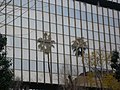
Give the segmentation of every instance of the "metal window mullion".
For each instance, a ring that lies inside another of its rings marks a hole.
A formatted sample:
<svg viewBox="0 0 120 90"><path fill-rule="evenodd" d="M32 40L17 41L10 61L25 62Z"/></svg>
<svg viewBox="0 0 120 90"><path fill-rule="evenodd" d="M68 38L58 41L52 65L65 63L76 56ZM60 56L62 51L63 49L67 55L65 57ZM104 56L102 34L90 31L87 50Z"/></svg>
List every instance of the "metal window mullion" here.
<svg viewBox="0 0 120 90"><path fill-rule="evenodd" d="M7 5L7 0L5 0L5 8L4 6L5 12L5 21L4 19L5 23L4 26L5 24L5 38L7 35L7 7L6 3ZM5 52L7 52L7 47L5 45ZM8 58L6 56L5 54L5 58Z"/></svg>
<svg viewBox="0 0 120 90"><path fill-rule="evenodd" d="M14 0L13 1L13 71L14 77L15 75L15 12L14 8L15 4L14 6ZM15 81L15 77L14 78ZM6 1L7 0L5 0L5 1ZM5 15L6 15L6 14L5 13Z"/></svg>
<svg viewBox="0 0 120 90"><path fill-rule="evenodd" d="M99 19L98 15L99 17L98 12L99 8L98 7L100 6L97 6L97 18L98 30L98 37L99 45L99 49L100 57L99 55L100 59L101 67L101 73L103 71L102 68L103 68L102 65L103 61L102 63L101 54L102 54L101 51L101 45L100 47L101 43L100 40L101 42L100 35L100 30L99 23Z"/></svg>
<svg viewBox="0 0 120 90"><path fill-rule="evenodd" d="M80 12L80 25L81 29L80 27L81 33L80 31L81 35L80 35L82 38L82 21L81 10L81 2L79 2L79 6ZM81 68L81 65L80 66ZM78 65L78 67L79 67L79 66Z"/></svg>
<svg viewBox="0 0 120 90"><path fill-rule="evenodd" d="M83 37L83 31L82 31L82 15L81 14L82 11L81 11L81 4L82 2L79 2L79 6L80 6L80 26L81 26L81 37ZM84 79L83 82L84 82L84 88L86 86L86 83L85 83L86 82L85 72L84 72L85 67L83 67L83 65L82 65L82 68L83 68ZM82 55L82 59L84 63L84 60L83 59L84 59L84 56ZM83 63L82 63L83 64ZM81 66L81 65L80 66Z"/></svg>
<svg viewBox="0 0 120 90"><path fill-rule="evenodd" d="M118 11L118 22L119 28L118 26L119 30L119 42L120 40L120 19L119 15L120 13ZM120 47L118 47L119 49L120 52ZM120 43L119 44L120 46Z"/></svg>
<svg viewBox="0 0 120 90"><path fill-rule="evenodd" d="M37 25L37 7L36 3L37 5L36 1L37 0L34 1L35 5L35 34L36 38L35 36L36 41L35 39L36 43L36 81L38 84L38 52L37 39L37 28L38 30Z"/></svg>
<svg viewBox="0 0 120 90"><path fill-rule="evenodd" d="M87 10L87 5L85 4L86 5L85 10L86 8L85 12L86 10L86 23L87 35L87 39L88 51L88 59L89 63L88 61L89 66L88 64L89 72L91 70L90 67L90 56L89 43L89 37L88 26L87 13L88 13Z"/></svg>
<svg viewBox="0 0 120 90"><path fill-rule="evenodd" d="M20 12L21 16L20 14L21 23L20 30L21 28L21 81L23 81L23 47L22 44L23 46L23 41L22 40L23 40L22 36L23 38L22 33L22 0L20 0Z"/></svg>
<svg viewBox="0 0 120 90"><path fill-rule="evenodd" d="M119 27L118 25L119 31L119 43L120 41L120 16L119 18L120 14L119 16L120 12L118 11L117 10L118 14L118 23ZM120 47L118 47L119 49L120 52ZM120 43L119 44L120 46Z"/></svg>
<svg viewBox="0 0 120 90"><path fill-rule="evenodd" d="M104 45L105 51L105 55L106 67L106 71L108 71L107 61L107 57L106 54L107 56L106 49L106 43L105 32L105 28L104 19L104 15L103 6L102 8L102 14L103 24L103 28L104 40Z"/></svg>
<svg viewBox="0 0 120 90"><path fill-rule="evenodd" d="M57 4L56 0L55 1L55 11L56 15L55 13L56 21L56 43L57 47L56 45L57 53L57 68L58 80L58 86L60 82L59 77L60 77L59 74L59 61L58 48L58 36L57 23Z"/></svg>
<svg viewBox="0 0 120 90"><path fill-rule="evenodd" d="M71 51L71 44L70 31L70 15L69 8L69 4L70 0L68 0L68 23L69 27L68 25L69 35L69 45L70 57L70 70L71 72L70 73L72 77L72 64Z"/></svg>
<svg viewBox="0 0 120 90"><path fill-rule="evenodd" d="M75 30L75 38L77 38L76 25L76 16L75 9L76 11L75 6L75 1L74 4L74 20L75 24L74 22ZM77 71L77 76L79 76L79 72L78 65L78 54L76 57L76 65L77 69L76 67ZM71 51L71 42L70 43L70 51ZM71 52L70 52L70 56L71 56ZM71 39L69 40L71 41ZM72 59L73 58L71 58L71 59Z"/></svg>
<svg viewBox="0 0 120 90"><path fill-rule="evenodd" d="M115 50L117 50L116 37L115 26L115 22L114 18L115 20L114 15L114 10L112 10L113 18L113 22L114 34L115 46Z"/></svg>
<svg viewBox="0 0 120 90"><path fill-rule="evenodd" d="M109 35L109 39L110 49L110 53L112 51L111 40L110 30L110 26L109 13L109 9L107 8L108 21L108 25Z"/></svg>
<svg viewBox="0 0 120 90"><path fill-rule="evenodd" d="M65 51L64 38L64 24L63 11L63 1L65 0L61 0L62 13L62 31L63 35L62 33L63 37L63 50L64 62L64 81L66 78L65 79L66 76L66 68L65 64L66 66L65 59Z"/></svg>
<svg viewBox="0 0 120 90"><path fill-rule="evenodd" d="M94 5L91 5L91 9L92 21L92 28L93 40L93 49L94 53L93 51L94 55L95 65L95 70L97 68L96 65L96 52L95 47L96 49L95 45L95 41L94 37L95 39L94 35L95 37L94 32L94 28L93 15L93 10L92 6Z"/></svg>
<svg viewBox="0 0 120 90"><path fill-rule="evenodd" d="M50 63L49 61L50 65L50 72L51 76L50 77L52 81L50 83L52 84L53 83L52 76L52 56L51 47L50 49ZM51 23L50 10L50 0L49 1L49 5L48 3L49 7L49 32L51 38Z"/></svg>
<svg viewBox="0 0 120 90"><path fill-rule="evenodd" d="M42 28L43 32L42 30L43 34L43 39L44 37L44 16L43 7L44 9L43 4L43 0L42 1ZM46 81L45 80L45 67L46 69L45 64L45 53L43 51L43 65L44 77L44 85Z"/></svg>
<svg viewBox="0 0 120 90"><path fill-rule="evenodd" d="M93 39L93 50L94 52L93 51L94 55L95 66L94 64L95 68L95 74L98 74L97 73L96 71L97 67L96 54L96 52L95 41L94 37L95 39L94 35L95 37L94 32L94 28L93 15L93 11L92 6L94 5L91 5L91 9L92 19L92 27ZM95 75L95 82L97 87L98 87L97 76L98 75ZM98 21L97 20L97 22L98 22Z"/></svg>
<svg viewBox="0 0 120 90"><path fill-rule="evenodd" d="M5 12L5 25L4 23L5 27L5 38L7 35L7 7L6 3L7 5L7 0L5 0L5 8L4 6ZM5 45L5 47L5 53L7 50ZM6 56L5 57L6 59Z"/></svg>
<svg viewBox="0 0 120 90"><path fill-rule="evenodd" d="M30 67L30 8L29 3L30 5L29 0L28 1L28 9L27 7L28 11L28 53L29 55L28 60L29 72L29 83L31 80Z"/></svg>

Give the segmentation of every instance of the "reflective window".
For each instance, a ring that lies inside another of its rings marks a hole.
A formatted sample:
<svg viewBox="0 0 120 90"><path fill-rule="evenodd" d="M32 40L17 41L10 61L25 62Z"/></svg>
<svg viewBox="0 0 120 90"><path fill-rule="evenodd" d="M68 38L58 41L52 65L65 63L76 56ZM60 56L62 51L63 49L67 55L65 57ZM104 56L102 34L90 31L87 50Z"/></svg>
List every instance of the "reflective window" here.
<svg viewBox="0 0 120 90"><path fill-rule="evenodd" d="M104 17L104 24L108 25L108 17Z"/></svg>
<svg viewBox="0 0 120 90"><path fill-rule="evenodd" d="M16 37L15 38L15 47L21 47L21 39Z"/></svg>
<svg viewBox="0 0 120 90"><path fill-rule="evenodd" d="M86 20L86 12L82 12L81 10L81 16L82 20Z"/></svg>
<svg viewBox="0 0 120 90"><path fill-rule="evenodd" d="M103 23L103 19L101 15L97 17L99 17L99 23L103 24L101 23Z"/></svg>
<svg viewBox="0 0 120 90"><path fill-rule="evenodd" d="M63 45L58 44L58 51L59 53L63 53Z"/></svg>
<svg viewBox="0 0 120 90"><path fill-rule="evenodd" d="M89 4L87 4L87 12L90 12L91 14L91 5Z"/></svg>
<svg viewBox="0 0 120 90"><path fill-rule="evenodd" d="M15 69L21 69L21 59L15 59Z"/></svg>
<svg viewBox="0 0 120 90"><path fill-rule="evenodd" d="M19 48L15 48L15 58L21 58L21 49Z"/></svg>
<svg viewBox="0 0 120 90"><path fill-rule="evenodd" d="M118 27L118 19L114 19L115 25L115 27Z"/></svg>
<svg viewBox="0 0 120 90"><path fill-rule="evenodd" d="M88 29L91 30L92 30L92 23L90 22L88 22Z"/></svg>
<svg viewBox="0 0 120 90"><path fill-rule="evenodd" d="M38 10L42 10L42 2L40 1L39 0L36 4L36 9Z"/></svg>
<svg viewBox="0 0 120 90"><path fill-rule="evenodd" d="M94 32L94 40L98 40L98 32Z"/></svg>
<svg viewBox="0 0 120 90"><path fill-rule="evenodd" d="M57 54L56 53L52 53L52 62L58 63L57 62Z"/></svg>
<svg viewBox="0 0 120 90"><path fill-rule="evenodd" d="M44 13L44 21L50 22L49 21L49 14L48 13Z"/></svg>
<svg viewBox="0 0 120 90"><path fill-rule="evenodd" d="M9 36L7 36L7 45L9 46L13 46L13 37Z"/></svg>
<svg viewBox="0 0 120 90"><path fill-rule="evenodd" d="M62 26L61 25L57 25L57 32L61 34L62 34ZM66 30L65 28L64 30Z"/></svg>
<svg viewBox="0 0 120 90"><path fill-rule="evenodd" d="M28 19L27 18L23 18L22 21L22 26L24 27L28 27Z"/></svg>
<svg viewBox="0 0 120 90"><path fill-rule="evenodd" d="M30 30L30 37L31 39L35 39L36 38L36 34L35 30Z"/></svg>
<svg viewBox="0 0 120 90"><path fill-rule="evenodd" d="M109 9L109 16L112 17L113 17L113 14L111 9Z"/></svg>
<svg viewBox="0 0 120 90"><path fill-rule="evenodd" d="M75 1L71 0L69 2L69 6L70 8L74 8L74 3L73 2Z"/></svg>
<svg viewBox="0 0 120 90"><path fill-rule="evenodd" d="M97 13L97 9L95 5L92 5L92 12L96 14Z"/></svg>
<svg viewBox="0 0 120 90"><path fill-rule="evenodd" d="M44 22L44 31L49 31L49 23L48 22Z"/></svg>
<svg viewBox="0 0 120 90"><path fill-rule="evenodd" d="M61 5L61 0L56 0L56 4L58 5Z"/></svg>
<svg viewBox="0 0 120 90"><path fill-rule="evenodd" d="M103 33L100 33L100 41L104 41L104 37Z"/></svg>
<svg viewBox="0 0 120 90"><path fill-rule="evenodd" d="M38 62L38 71L43 71L43 62Z"/></svg>
<svg viewBox="0 0 120 90"><path fill-rule="evenodd" d="M28 51L28 50L23 49L23 54L22 52L23 56L23 59L28 59L28 54L29 56Z"/></svg>
<svg viewBox="0 0 120 90"><path fill-rule="evenodd" d="M113 25L113 18L109 18L109 23L112 27Z"/></svg>
<svg viewBox="0 0 120 90"><path fill-rule="evenodd" d="M58 43L62 43L63 45L63 35L58 35Z"/></svg>
<svg viewBox="0 0 120 90"><path fill-rule="evenodd" d="M98 24L97 23L93 23L94 31L98 31Z"/></svg>
<svg viewBox="0 0 120 90"><path fill-rule="evenodd" d="M82 28L84 29L88 28L86 26L86 21L82 21Z"/></svg>
<svg viewBox="0 0 120 90"><path fill-rule="evenodd" d="M51 32L54 32L55 34L56 30L56 25L55 24L51 24ZM48 28L49 30L49 27Z"/></svg>
<svg viewBox="0 0 120 90"><path fill-rule="evenodd" d="M92 21L91 14L92 13L87 13L87 19L88 21Z"/></svg>
<svg viewBox="0 0 120 90"><path fill-rule="evenodd" d="M64 16L68 16L68 8L63 7L63 14Z"/></svg>
<svg viewBox="0 0 120 90"><path fill-rule="evenodd" d="M48 12L49 12L49 10L48 3L43 3L43 11Z"/></svg>
<svg viewBox="0 0 120 90"><path fill-rule="evenodd" d="M37 12L37 20L42 20L42 12L38 11Z"/></svg>
<svg viewBox="0 0 120 90"><path fill-rule="evenodd" d="M64 63L63 54L59 54L59 63Z"/></svg>
<svg viewBox="0 0 120 90"><path fill-rule="evenodd" d="M75 36L75 28L71 27L70 28L70 34L71 36Z"/></svg>
<svg viewBox="0 0 120 90"><path fill-rule="evenodd" d="M74 9L69 9L69 16L74 18Z"/></svg>
<svg viewBox="0 0 120 90"><path fill-rule="evenodd" d="M69 35L69 31L67 26L64 26L64 33L65 35Z"/></svg>
<svg viewBox="0 0 120 90"><path fill-rule="evenodd" d="M55 5L52 5L51 3L50 8L50 13L55 13Z"/></svg>
<svg viewBox="0 0 120 90"><path fill-rule="evenodd" d="M36 62L34 61L30 61L30 70L35 71L36 71Z"/></svg>
<svg viewBox="0 0 120 90"><path fill-rule="evenodd" d="M85 11L85 9L86 5L82 2L81 3L81 10L84 11Z"/></svg>
<svg viewBox="0 0 120 90"><path fill-rule="evenodd" d="M66 0L63 2L63 6L66 7L68 6L68 0Z"/></svg>
<svg viewBox="0 0 120 90"><path fill-rule="evenodd" d="M22 47L24 48L28 48L28 39L22 39Z"/></svg>
<svg viewBox="0 0 120 90"><path fill-rule="evenodd" d="M111 43L115 43L115 39L114 35L111 35Z"/></svg>
<svg viewBox="0 0 120 90"><path fill-rule="evenodd" d="M65 45L65 54L70 54L70 49L69 51L70 47L67 45ZM69 58L68 60L70 60Z"/></svg>
<svg viewBox="0 0 120 90"><path fill-rule="evenodd" d="M52 63L52 71L53 73L57 73L57 64L56 63Z"/></svg>
<svg viewBox="0 0 120 90"><path fill-rule="evenodd" d="M34 40L30 40L30 49L34 49L35 51L36 47L36 41Z"/></svg>
<svg viewBox="0 0 120 90"><path fill-rule="evenodd" d="M62 16L57 15L57 24L62 24Z"/></svg>
<svg viewBox="0 0 120 90"><path fill-rule="evenodd" d="M49 72L48 69L48 62L45 62L45 72Z"/></svg>
<svg viewBox="0 0 120 90"><path fill-rule="evenodd" d="M62 7L61 6L57 6L57 14L63 15L62 14Z"/></svg>
<svg viewBox="0 0 120 90"><path fill-rule="evenodd" d="M87 38L87 31L86 30L82 30L83 32L83 37L86 38Z"/></svg>
<svg viewBox="0 0 120 90"><path fill-rule="evenodd" d="M106 42L109 42L109 36L110 35L106 34L105 35Z"/></svg>
<svg viewBox="0 0 120 90"><path fill-rule="evenodd" d="M97 15L95 14L93 14L93 22L97 22Z"/></svg>
<svg viewBox="0 0 120 90"><path fill-rule="evenodd" d="M30 59L32 60L36 60L36 51L31 50L30 53Z"/></svg>
<svg viewBox="0 0 120 90"><path fill-rule="evenodd" d="M77 34L76 32L77 36L77 37L81 37L81 30L82 29L78 28L76 30Z"/></svg>
<svg viewBox="0 0 120 90"><path fill-rule="evenodd" d="M75 10L75 15L77 16L74 16L78 19L80 19L80 11L79 10Z"/></svg>
<svg viewBox="0 0 120 90"><path fill-rule="evenodd" d="M103 8L103 15L106 16L107 16L107 9L105 8Z"/></svg>
<svg viewBox="0 0 120 90"><path fill-rule="evenodd" d="M64 39L65 44L69 45L69 36L64 36L64 38L65 40Z"/></svg>
<svg viewBox="0 0 120 90"><path fill-rule="evenodd" d="M55 0L50 0L50 3L55 4Z"/></svg>
<svg viewBox="0 0 120 90"><path fill-rule="evenodd" d="M64 17L64 25L68 25L68 17Z"/></svg>
<svg viewBox="0 0 120 90"><path fill-rule="evenodd" d="M28 60L23 60L23 70L29 70L28 67Z"/></svg>
<svg viewBox="0 0 120 90"><path fill-rule="evenodd" d="M93 39L93 35L92 31L88 31L89 35L88 33L89 39Z"/></svg>
<svg viewBox="0 0 120 90"><path fill-rule="evenodd" d="M81 28L81 24L79 23L81 23L79 19L77 20L76 18L76 26L77 28Z"/></svg>
<svg viewBox="0 0 120 90"><path fill-rule="evenodd" d="M72 18L70 18L70 26L73 26L73 28L75 24L74 23L74 19Z"/></svg>
<svg viewBox="0 0 120 90"><path fill-rule="evenodd" d="M42 30L43 26L42 28L43 24L41 21L37 21L37 28L38 30Z"/></svg>
<svg viewBox="0 0 120 90"><path fill-rule="evenodd" d="M79 2L75 2L75 9L79 9L78 10L80 9Z"/></svg>

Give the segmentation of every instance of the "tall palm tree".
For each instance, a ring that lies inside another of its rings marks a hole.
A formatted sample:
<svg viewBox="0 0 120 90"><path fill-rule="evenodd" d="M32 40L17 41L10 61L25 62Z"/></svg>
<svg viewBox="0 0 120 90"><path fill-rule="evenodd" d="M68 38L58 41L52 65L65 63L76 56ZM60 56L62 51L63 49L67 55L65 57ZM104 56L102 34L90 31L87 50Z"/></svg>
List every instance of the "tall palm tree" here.
<svg viewBox="0 0 120 90"><path fill-rule="evenodd" d="M51 64L49 57L49 55L51 51L51 47L55 48L54 47L54 45L52 45L56 42L53 40L51 40L51 38L50 34L47 34L46 31L43 35L43 38L40 38L36 41L39 43L38 47L42 52L43 50L43 53L48 55L48 69L49 71L50 83L52 83L52 77L51 66L50 62Z"/></svg>
<svg viewBox="0 0 120 90"><path fill-rule="evenodd" d="M82 56L82 60L83 68L84 78L86 73L86 72L84 60L84 55L85 51L87 48L87 43L85 42L83 37L79 38L81 37L79 37L72 41L73 43L72 42L72 47L73 53L74 51L77 58L76 60L77 64L76 67L77 65L77 75L78 73L78 57L81 56ZM85 81L84 84L85 86Z"/></svg>

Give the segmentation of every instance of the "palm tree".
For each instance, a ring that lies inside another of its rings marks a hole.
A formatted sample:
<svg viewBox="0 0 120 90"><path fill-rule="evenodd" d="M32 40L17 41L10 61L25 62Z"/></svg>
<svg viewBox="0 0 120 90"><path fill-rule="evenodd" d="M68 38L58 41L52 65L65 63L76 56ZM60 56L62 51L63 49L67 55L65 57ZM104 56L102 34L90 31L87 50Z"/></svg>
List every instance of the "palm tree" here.
<svg viewBox="0 0 120 90"><path fill-rule="evenodd" d="M51 48L52 46L54 49L54 45L52 45L56 42L53 40L51 40L51 38L50 34L48 34L45 32L43 36L43 38L39 38L37 41L39 43L38 48L42 51L44 51L42 52L48 55L48 67L50 80L50 83L52 83L52 77L51 66L50 62L51 63L49 59L49 53L51 52Z"/></svg>
<svg viewBox="0 0 120 90"><path fill-rule="evenodd" d="M84 60L84 55L85 51L87 48L87 43L85 42L83 37L80 38L79 36L78 38L75 39L77 40L72 41L73 43L72 42L72 47L73 53L74 51L77 58L76 60L77 64L76 67L77 65L77 76L78 74L78 56L82 56L83 72L85 77L86 72ZM84 84L85 86L85 81Z"/></svg>

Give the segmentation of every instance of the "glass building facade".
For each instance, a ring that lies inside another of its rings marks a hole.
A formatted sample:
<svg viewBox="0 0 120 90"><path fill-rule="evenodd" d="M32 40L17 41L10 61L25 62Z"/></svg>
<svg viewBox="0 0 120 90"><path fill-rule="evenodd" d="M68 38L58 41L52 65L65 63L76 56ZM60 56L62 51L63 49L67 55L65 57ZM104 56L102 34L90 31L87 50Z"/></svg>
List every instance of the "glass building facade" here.
<svg viewBox="0 0 120 90"><path fill-rule="evenodd" d="M78 37L84 37L84 41L86 41L88 45L88 47L85 52L88 56L87 56L83 58L89 59L90 53L95 51L96 50L101 51L99 52L104 52L105 56L110 52L116 49L119 50L120 48L120 11L118 11L107 8L97 6L81 2L72 0L12 0L9 5L5 5L5 4L0 7L1 12L0 13L0 32L1 34L5 34L7 38L7 44L6 48L7 52L7 57L11 57L13 63L11 67L14 71L14 72L15 77L20 77L21 80L27 82L50 83L48 65L48 56L42 51L38 48L38 44L37 40L44 37L44 33L46 33L50 34L51 38L51 39L55 41L54 46L54 48L51 47L51 51L49 54L51 63L52 81L53 84L61 84L63 83L62 78L65 78L65 74L72 74L73 78L74 77L78 76L74 73L76 72L80 73L79 74L83 72L82 63L81 61L82 57L77 58L73 52L72 47L72 41L76 39ZM114 0L114 2L120 3L120 0ZM4 0L6 3L10 0ZM107 63L105 67L106 69L107 67ZM1 9L4 8L3 10ZM77 59L78 61L75 60ZM78 66L78 71L77 69Z"/></svg>

